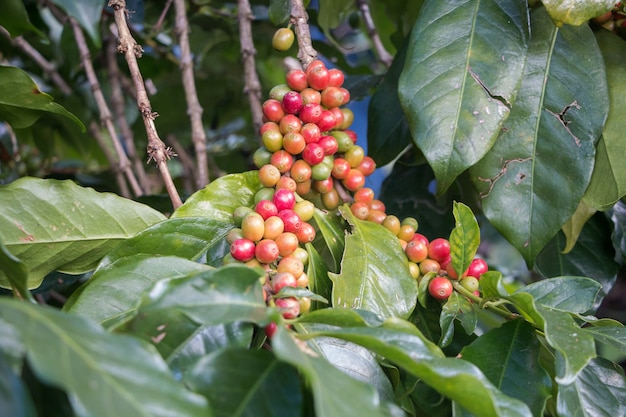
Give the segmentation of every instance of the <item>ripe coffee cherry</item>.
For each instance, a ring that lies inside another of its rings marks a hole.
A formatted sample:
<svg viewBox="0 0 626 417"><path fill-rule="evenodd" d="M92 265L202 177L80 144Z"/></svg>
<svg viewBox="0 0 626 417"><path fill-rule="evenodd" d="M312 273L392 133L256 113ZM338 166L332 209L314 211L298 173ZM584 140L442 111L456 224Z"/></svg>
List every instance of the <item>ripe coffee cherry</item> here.
<svg viewBox="0 0 626 417"><path fill-rule="evenodd" d="M326 156L334 155L338 150L338 145L337 141L334 137L329 135L321 136L318 142L322 147Z"/></svg>
<svg viewBox="0 0 626 417"><path fill-rule="evenodd" d="M268 121L264 123L260 129L259 133L262 135L264 133L269 130L277 131L278 132L280 131L279 128L278 124L276 122L272 122Z"/></svg>
<svg viewBox="0 0 626 417"><path fill-rule="evenodd" d="M373 189L368 187L365 187L358 190L354 193L354 201L368 203L374 200L375 194L374 190Z"/></svg>
<svg viewBox="0 0 626 417"><path fill-rule="evenodd" d="M307 144L313 142L318 142L321 137L321 131L317 125L313 123L307 123L302 126L300 133L304 138Z"/></svg>
<svg viewBox="0 0 626 417"><path fill-rule="evenodd" d="M304 105L312 103L317 104L321 104L321 93L318 91L314 89L309 87L310 88L306 88L300 92L303 100Z"/></svg>
<svg viewBox="0 0 626 417"><path fill-rule="evenodd" d="M282 258L279 262L276 269L278 273L285 272L292 274L294 278L294 283L297 276L298 278L304 271L304 266L303 262L299 259L295 257L291 256L287 256Z"/></svg>
<svg viewBox="0 0 626 417"><path fill-rule="evenodd" d="M303 123L318 123L321 117L323 109L320 104L314 103L308 103L303 105L299 113L299 116Z"/></svg>
<svg viewBox="0 0 626 417"><path fill-rule="evenodd" d="M376 209L372 209L370 208L367 220L378 224L382 224L384 220L387 216L385 212L381 210Z"/></svg>
<svg viewBox="0 0 626 417"><path fill-rule="evenodd" d="M340 70L336 68L333 68L328 70L329 74L329 86L336 87L341 87L343 84L345 78L344 73Z"/></svg>
<svg viewBox="0 0 626 417"><path fill-rule="evenodd" d="M474 258L470 264L469 269L468 267L467 275L479 279L484 272L485 274L488 270L488 265L486 261L481 258Z"/></svg>
<svg viewBox="0 0 626 417"><path fill-rule="evenodd" d="M419 240L423 241L427 246L430 243L427 237L422 234L418 233L415 233L412 239ZM417 223L418 222L414 223L417 224ZM408 222L407 224L409 224ZM417 230L416 228L415 230Z"/></svg>
<svg viewBox="0 0 626 417"><path fill-rule="evenodd" d="M313 142L307 144L302 152L302 159L306 161L309 165L314 166L322 162L325 156L323 147L317 142Z"/></svg>
<svg viewBox="0 0 626 417"><path fill-rule="evenodd" d="M280 298L276 299L275 303L277 307L281 310L282 316L286 319L294 319L299 315L300 311L300 307L298 299L294 297L290 297L286 298Z"/></svg>
<svg viewBox="0 0 626 417"><path fill-rule="evenodd" d="M255 257L255 246L254 242L248 239L242 238L243 239L238 239L233 242L230 247L230 253L233 258L239 261L244 262L248 261Z"/></svg>
<svg viewBox="0 0 626 417"><path fill-rule="evenodd" d="M397 236L399 239L403 240L408 243L408 242L412 240L415 234L415 230L411 225L407 224L402 224L398 233Z"/></svg>
<svg viewBox="0 0 626 417"><path fill-rule="evenodd" d="M290 91L285 93L282 99L282 105L285 112L289 114L298 114L303 107L303 103L301 95L296 91Z"/></svg>
<svg viewBox="0 0 626 417"><path fill-rule="evenodd" d="M295 180L285 175L281 176L281 177L276 185L276 190L281 189L287 189L293 192L295 192L297 188L297 184L296 184ZM272 196L273 198L273 193Z"/></svg>
<svg viewBox="0 0 626 417"><path fill-rule="evenodd" d="M278 216L283 220L284 224L284 228L285 232L297 233L300 229L303 223L299 216L295 211L288 209L283 210L279 211Z"/></svg>
<svg viewBox="0 0 626 417"><path fill-rule="evenodd" d="M279 256L279 250L277 245L275 241L271 239L261 239L256 245L255 252L255 256L258 261L262 263L268 264L277 260Z"/></svg>
<svg viewBox="0 0 626 417"><path fill-rule="evenodd" d="M277 208L277 212L287 209L293 209L295 205L295 194L291 190L285 189L278 189L275 193L273 198L273 202Z"/></svg>
<svg viewBox="0 0 626 417"><path fill-rule="evenodd" d="M275 99L266 99L262 106L263 113L266 119L270 121L278 123L282 118L285 114L280 101Z"/></svg>
<svg viewBox="0 0 626 417"><path fill-rule="evenodd" d="M354 144L356 144L357 140L357 135L355 131L349 129L345 129L344 132L344 133L348 135L353 143Z"/></svg>
<svg viewBox="0 0 626 417"><path fill-rule="evenodd" d="M362 172L364 176L368 176L374 173L374 172L376 168L376 164L372 157L365 155L363 159L359 165L355 168Z"/></svg>
<svg viewBox="0 0 626 417"><path fill-rule="evenodd" d="M286 114L281 118L279 122L279 126L280 132L284 135L291 132L299 133L302 127L302 121L296 115L290 114Z"/></svg>
<svg viewBox="0 0 626 417"><path fill-rule="evenodd" d="M277 324L274 322L270 322L266 327L265 325L264 331L266 335L267 338L270 339L273 337L277 329Z"/></svg>
<svg viewBox="0 0 626 417"><path fill-rule="evenodd" d="M350 102L350 94L349 90L346 89L342 87L340 89L343 94L343 102L342 104L344 105Z"/></svg>
<svg viewBox="0 0 626 417"><path fill-rule="evenodd" d="M365 177L361 172L356 169L350 169L350 170L342 181L343 185L350 191L354 192L363 187L365 183Z"/></svg>
<svg viewBox="0 0 626 417"><path fill-rule="evenodd" d="M262 239L264 234L264 229L265 221L260 214L255 212L251 212L246 215L243 219L241 225L242 233L245 238L250 240L256 242Z"/></svg>
<svg viewBox="0 0 626 417"><path fill-rule="evenodd" d="M369 212L369 209L366 202L354 202L350 207L350 209L353 215L357 218L362 220L366 220L368 216Z"/></svg>
<svg viewBox="0 0 626 417"><path fill-rule="evenodd" d="M426 273L431 272L440 273L438 272L442 269L441 268L440 264L436 261L428 258L419 263L419 267L421 274L425 275Z"/></svg>
<svg viewBox="0 0 626 417"><path fill-rule="evenodd" d="M325 67L319 66L314 68L309 71L310 67L306 70L308 83L310 87L316 90L321 91L328 87L330 80L328 69L325 68Z"/></svg>
<svg viewBox="0 0 626 417"><path fill-rule="evenodd" d="M418 263L422 262L427 258L428 254L428 248L423 242L415 240L411 240L407 242L407 245L405 251L408 259L413 262Z"/></svg>
<svg viewBox="0 0 626 417"><path fill-rule="evenodd" d="M305 288L308 287L309 283L309 278L306 272L303 272L297 279L297 286L301 288Z"/></svg>
<svg viewBox="0 0 626 417"><path fill-rule="evenodd" d="M340 129L341 127L344 123L344 115L343 111L339 108L338 107L334 107L329 109L335 116L336 120L336 125L335 123L334 129Z"/></svg>
<svg viewBox="0 0 626 417"><path fill-rule="evenodd" d="M333 163L333 167L331 173L333 177L340 180L345 178L347 174L351 169L349 163L343 158L335 158Z"/></svg>
<svg viewBox="0 0 626 417"><path fill-rule="evenodd" d="M326 66L324 62L318 59L314 60L309 64L305 70L305 72L307 75L313 70L319 67L326 68Z"/></svg>
<svg viewBox="0 0 626 417"><path fill-rule="evenodd" d="M330 110L323 110L321 113L320 118L317 123L317 124L322 132L330 131L332 129L336 127L337 123L337 119L335 114Z"/></svg>
<svg viewBox="0 0 626 417"><path fill-rule="evenodd" d="M267 164L262 166L259 170L259 179L261 183L264 187L272 187L276 185L281 175L279 170L273 164Z"/></svg>
<svg viewBox="0 0 626 417"><path fill-rule="evenodd" d="M308 87L308 83L307 78L305 72L299 69L292 69L287 72L286 77L286 82L289 87L294 90L299 92L303 90Z"/></svg>
<svg viewBox="0 0 626 417"><path fill-rule="evenodd" d="M278 150L272 154L271 160L271 164L277 168L281 174L288 172L291 168L293 164L293 155L288 152L284 150Z"/></svg>
<svg viewBox="0 0 626 417"><path fill-rule="evenodd" d="M324 194L328 192L334 188L334 182L332 178L333 177L328 177L327 179L319 181L313 181L313 186L312 184L313 189L321 194Z"/></svg>
<svg viewBox="0 0 626 417"><path fill-rule="evenodd" d="M278 213L278 209L276 205L272 201L266 200L260 200L255 206L254 211L260 215L265 220L272 216L274 216Z"/></svg>
<svg viewBox="0 0 626 417"><path fill-rule="evenodd" d="M270 239L274 240L281 234L284 232L284 224L282 220L277 216L271 216L266 219L264 223L264 232L263 239Z"/></svg>
<svg viewBox="0 0 626 417"><path fill-rule="evenodd" d="M308 180L311 178L312 170L310 165L306 161L299 159L294 162L290 171L291 178L293 178L296 183L300 183Z"/></svg>
<svg viewBox="0 0 626 417"><path fill-rule="evenodd" d="M312 180L310 179L305 181L298 183L295 191L297 194L303 196L307 194L311 191Z"/></svg>
<svg viewBox="0 0 626 417"><path fill-rule="evenodd" d="M274 34L272 40L272 46L275 50L280 51L286 51L291 48L294 42L295 37L294 33L291 29L287 28L279 28Z"/></svg>
<svg viewBox="0 0 626 417"><path fill-rule="evenodd" d="M299 243L303 244L312 242L315 238L316 234L314 227L310 224L306 222L302 222L300 229L296 231L296 235L298 239Z"/></svg>
<svg viewBox="0 0 626 417"><path fill-rule="evenodd" d="M274 239L278 246L280 256L284 256L283 257L291 255L295 252L298 247L299 243L298 239L295 233L289 232L284 232Z"/></svg>
<svg viewBox="0 0 626 417"><path fill-rule="evenodd" d="M448 240L443 238L437 238L432 240L428 246L428 254L429 258L434 259L440 262L445 260L450 254L450 244Z"/></svg>
<svg viewBox="0 0 626 417"><path fill-rule="evenodd" d="M306 145L306 142L303 136L300 133L290 132L285 134L283 138L283 149L290 153L294 155L300 154L304 149Z"/></svg>
<svg viewBox="0 0 626 417"><path fill-rule="evenodd" d="M452 283L448 279L444 277L439 276L432 279L429 284L428 287L429 294L434 298L440 300L446 300L452 294L453 288Z"/></svg>
<svg viewBox="0 0 626 417"><path fill-rule="evenodd" d="M275 294L279 292L282 288L287 287L297 287L297 280L295 276L291 273L287 271L280 272L271 277L271 282L270 280L272 290Z"/></svg>
<svg viewBox="0 0 626 417"><path fill-rule="evenodd" d="M381 200L375 199L367 203L370 210L378 210L384 212L385 212L386 208L384 204Z"/></svg>
<svg viewBox="0 0 626 417"><path fill-rule="evenodd" d="M454 268L452 262L449 262L446 267L446 270L448 278L456 280L459 279L459 275L457 271ZM460 277L461 278L463 278L467 276L467 270L462 273Z"/></svg>
<svg viewBox="0 0 626 417"><path fill-rule="evenodd" d="M321 92L321 104L327 108L338 107L342 105L344 97L342 91L337 87L329 86Z"/></svg>

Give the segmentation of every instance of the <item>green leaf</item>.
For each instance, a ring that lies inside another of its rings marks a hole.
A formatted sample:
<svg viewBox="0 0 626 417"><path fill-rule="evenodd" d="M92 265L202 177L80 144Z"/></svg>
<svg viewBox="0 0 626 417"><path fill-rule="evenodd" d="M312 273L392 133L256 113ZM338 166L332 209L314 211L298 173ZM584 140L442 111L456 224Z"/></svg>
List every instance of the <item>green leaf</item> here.
<svg viewBox="0 0 626 417"><path fill-rule="evenodd" d="M271 353L265 350L224 349L203 357L185 373L183 381L192 390L205 396L209 401L216 417L234 417L249 416L268 417L301 415L303 407L302 389L297 373L293 367L279 360Z"/></svg>
<svg viewBox="0 0 626 417"><path fill-rule="evenodd" d="M396 54L393 62L387 73L371 98L368 109L367 149L368 155L374 159L379 167L389 163L402 153L405 148L411 145L411 139L409 127L400 104L398 93L398 80L404 66L405 59L409 38L407 38L402 47Z"/></svg>
<svg viewBox="0 0 626 417"><path fill-rule="evenodd" d="M351 11L355 9L355 3L351 0L319 0L319 7L318 24L328 39L332 39L331 29L337 28L339 25Z"/></svg>
<svg viewBox="0 0 626 417"><path fill-rule="evenodd" d="M386 328L347 328L323 331L308 336L330 336L357 343L392 362L423 381L476 415L487 416L531 416L530 412L526 404L503 394L486 378L476 366L462 359L446 358L433 344L425 339L416 328L412 333Z"/></svg>
<svg viewBox="0 0 626 417"><path fill-rule="evenodd" d="M626 402L626 382L623 369L606 359L596 358L591 361L588 366L584 368L577 379L569 385L559 385L556 405L558 415L572 417L611 417L624 414L624 409Z"/></svg>
<svg viewBox="0 0 626 417"><path fill-rule="evenodd" d="M626 139L622 133L626 128L626 123L619 110L626 107L626 97L619 93L626 88L626 68L620 57L626 55L626 42L615 34L605 30L598 30L595 34L606 69L607 84L612 87L608 90L610 107L602 135L596 147L596 157L593 173L588 187L584 195L583 200L586 204L598 210L605 211L626 194L626 167L621 163L626 155Z"/></svg>
<svg viewBox="0 0 626 417"><path fill-rule="evenodd" d="M509 293L504 286L502 282L502 273L495 271L489 271L482 275L481 274L480 284L480 288L482 297L487 300L492 299L497 299L508 296Z"/></svg>
<svg viewBox="0 0 626 417"><path fill-rule="evenodd" d="M519 291L533 295L535 303L557 310L574 313L585 313L592 309L601 287L601 285L593 279L585 277L564 276L541 280L525 286Z"/></svg>
<svg viewBox="0 0 626 417"><path fill-rule="evenodd" d="M129 238L144 228L164 219L162 214L146 206L110 193L99 193L92 189L80 187L70 180L61 181L30 178L24 177L0 188L0 238L11 253L25 263L29 270L28 288L38 287L46 274L55 270L73 274L86 272L94 268L103 256L125 239ZM0 272L0 287L11 287L5 275Z"/></svg>
<svg viewBox="0 0 626 417"><path fill-rule="evenodd" d="M542 416L547 398L551 395L551 383L548 373L539 365L539 354L540 346L533 327L522 319L505 323L500 327L493 329L481 336L461 351L462 358L478 366L488 379L505 394L525 402L531 410L534 416Z"/></svg>
<svg viewBox="0 0 626 417"><path fill-rule="evenodd" d="M452 231L449 238L451 250L452 264L459 277L466 271L473 259L480 243L480 229L471 209L463 203L455 202L453 208L453 213L456 223L455 227Z"/></svg>
<svg viewBox="0 0 626 417"><path fill-rule="evenodd" d="M601 134L608 110L608 93L603 61L591 29L586 25L578 27L566 26L559 29L553 23L543 8L537 8L531 13L532 36L524 78L515 104L498 140L490 151L470 172L473 181L480 194L485 215L510 243L519 250L528 264L532 265L537 255L575 211L588 185L594 165L595 145Z"/></svg>
<svg viewBox="0 0 626 417"><path fill-rule="evenodd" d="M586 222L594 215L597 210L587 205L584 198L583 198L572 216L561 228L566 238L566 244L562 252L565 254L569 253L575 245Z"/></svg>
<svg viewBox="0 0 626 417"><path fill-rule="evenodd" d="M384 411L378 394L372 386L350 377L308 348L301 347L290 333L279 327L272 339L272 347L275 354L279 359L290 364L295 367L301 372L312 392L316 417L343 417L353 415L361 415L371 417L380 417L389 415Z"/></svg>
<svg viewBox="0 0 626 417"><path fill-rule="evenodd" d="M35 83L26 72L16 67L0 66L0 120L4 120L15 129L20 129L28 127L35 123L43 114L48 113L57 116L61 116L69 119L76 123L84 133L85 128L82 122L74 115L68 111L62 106L55 102L51 96L41 91Z"/></svg>
<svg viewBox="0 0 626 417"><path fill-rule="evenodd" d="M102 328L83 318L52 309L0 298L0 316L15 327L24 343L30 365L37 376L43 380L66 391L75 410L89 416L168 416L172 415L197 417L210 415L205 399L188 391L172 377L164 361L151 346L134 338L105 332Z"/></svg>
<svg viewBox="0 0 626 417"><path fill-rule="evenodd" d="M95 46L100 48L101 44L101 40L99 32L100 28L100 20L102 15L104 3L98 0L82 0L78 2L71 0L52 0L52 2L64 9L70 17L74 18L88 34Z"/></svg>
<svg viewBox="0 0 626 417"><path fill-rule="evenodd" d="M28 388L22 378L22 369L24 360L25 348L18 331L10 324L0 317L0 410L7 415L19 417L35 417L36 415L34 403Z"/></svg>
<svg viewBox="0 0 626 417"><path fill-rule="evenodd" d="M306 268L306 272L309 278L309 288L310 290L326 300L331 300L332 294L332 282L328 276L328 268L315 248L311 243L307 243L305 246L309 256ZM328 307L328 301L324 303L314 300L312 300L311 310L315 310Z"/></svg>
<svg viewBox="0 0 626 417"><path fill-rule="evenodd" d="M298 323L322 323L337 326L345 326L352 327L365 326L376 327L381 325L384 321L378 316L370 311L335 307L330 307L301 315L298 319Z"/></svg>
<svg viewBox="0 0 626 417"><path fill-rule="evenodd" d="M573 1L551 0L542 0L541 2L546 9L557 26L562 26L563 24L574 25L581 25L588 22L592 18L602 15L612 10L615 6L615 1L611 0L591 0Z"/></svg>
<svg viewBox="0 0 626 417"><path fill-rule="evenodd" d="M387 229L377 223L356 219L347 207L341 207L340 211L353 229L346 237L346 245L340 274L329 273L333 285L332 298L333 306L344 306L372 311L383 318L394 317L407 318L414 309L417 299L417 284L408 271L408 263L396 236Z"/></svg>
<svg viewBox="0 0 626 417"><path fill-rule="evenodd" d="M241 320L254 323L267 322L270 313L264 301L260 279L264 275L264 271L241 264L231 264L223 267L194 274L182 278L159 281L143 298L137 315L118 329L138 336L146 340L151 340L169 350L180 340L180 335L175 334L177 325L169 322L176 320L182 322L190 329L196 329L203 325L212 325L236 322ZM174 335L176 340L170 345L170 340Z"/></svg>
<svg viewBox="0 0 626 417"><path fill-rule="evenodd" d="M492 146L499 134L502 123L508 116L518 90L526 58L529 36L527 3L512 0L502 1L480 1L476 0L454 1L431 0L424 3L413 29L405 66L399 81L399 95L415 141L424 154L436 174L438 193L446 191L458 175L479 161Z"/></svg>
<svg viewBox="0 0 626 417"><path fill-rule="evenodd" d="M88 281L72 294L64 306L65 311L92 319L107 328L114 327L136 315L143 295L158 281L183 277L210 269L208 266L173 256L149 257L139 254L135 256L128 256L99 268Z"/></svg>
<svg viewBox="0 0 626 417"><path fill-rule="evenodd" d="M223 222L228 222L233 223L232 214L237 207L243 206L252 207L254 200L254 195L261 187L258 177L258 171L254 170L243 173L226 175L219 178L213 181L203 189L196 192L186 199L185 203L172 214L171 218L190 217L203 217Z"/></svg>
<svg viewBox="0 0 626 417"><path fill-rule="evenodd" d="M473 333L477 324L477 316L473 306L468 299L454 291L443 306L439 321L442 331L441 338L438 346L445 347L449 345L454 335L454 320L458 320L468 335Z"/></svg>
<svg viewBox="0 0 626 417"><path fill-rule="evenodd" d="M345 224L337 213L315 210L313 221L320 233L316 235L316 239L313 243L315 247L319 252L323 259L327 260L328 268L335 272L340 270L340 266L345 248Z"/></svg>
<svg viewBox="0 0 626 417"><path fill-rule="evenodd" d="M612 346L621 351L626 351L626 327L604 326L597 327L589 327L584 329L589 333L599 342Z"/></svg>
<svg viewBox="0 0 626 417"><path fill-rule="evenodd" d="M0 26L4 27L10 34L14 38L30 31L34 32L43 37L43 35L31 22L28 16L28 14L23 1L19 0L8 0L3 3L3 12L0 16Z"/></svg>
<svg viewBox="0 0 626 417"><path fill-rule="evenodd" d="M271 0L269 5L268 12L270 20L275 26L280 26L289 20L291 13L291 9L289 0Z"/></svg>
<svg viewBox="0 0 626 417"><path fill-rule="evenodd" d="M16 294L20 298L35 302L28 288L28 268L23 262L10 253L1 240L0 241L0 271L2 271L10 284L10 287Z"/></svg>
<svg viewBox="0 0 626 417"><path fill-rule="evenodd" d="M593 337L579 326L569 313L547 307L535 302L534 298L522 288L511 295L508 298L523 316L543 330L548 345L555 349L556 361L556 381L560 384L569 384L574 381L580 372L589 362L592 358L596 357L596 349Z"/></svg>

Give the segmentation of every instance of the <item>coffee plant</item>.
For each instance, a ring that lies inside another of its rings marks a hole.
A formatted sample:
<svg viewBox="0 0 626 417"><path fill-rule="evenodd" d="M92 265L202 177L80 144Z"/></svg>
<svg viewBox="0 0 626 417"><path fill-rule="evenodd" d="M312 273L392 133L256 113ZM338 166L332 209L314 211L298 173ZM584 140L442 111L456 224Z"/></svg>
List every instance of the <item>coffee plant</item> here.
<svg viewBox="0 0 626 417"><path fill-rule="evenodd" d="M626 338L623 292L626 218L626 123L620 111L626 104L626 7L613 1L415 0L124 1L6 0L0 8L0 411L6 416L501 416L625 416L626 384L623 367Z"/></svg>

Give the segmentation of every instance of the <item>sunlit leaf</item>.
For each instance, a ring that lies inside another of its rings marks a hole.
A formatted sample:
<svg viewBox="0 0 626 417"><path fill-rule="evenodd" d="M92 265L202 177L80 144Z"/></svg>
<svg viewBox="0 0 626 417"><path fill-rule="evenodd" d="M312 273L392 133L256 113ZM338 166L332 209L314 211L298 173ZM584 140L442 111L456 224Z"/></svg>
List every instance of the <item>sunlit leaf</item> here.
<svg viewBox="0 0 626 417"><path fill-rule="evenodd" d="M583 198L573 215L561 228L566 238L566 244L562 252L565 254L569 253L575 245L585 224L593 215L596 211L595 209L587 205L584 198Z"/></svg>
<svg viewBox="0 0 626 417"><path fill-rule="evenodd" d="M449 238L451 250L452 264L455 271L460 276L466 271L475 255L480 243L480 230L477 222L470 208L462 203L454 202L453 212L456 222L455 227L452 231Z"/></svg>
<svg viewBox="0 0 626 417"><path fill-rule="evenodd" d="M94 269L102 257L121 242L147 227L165 218L162 214L146 206L110 193L100 193L90 188L83 188L69 180L61 181L49 179L22 178L0 188L0 237L8 250L29 268L28 285L30 289L39 286L46 274L55 270L68 273L81 273ZM5 287L11 286L4 275L0 272L0 286Z"/></svg>
<svg viewBox="0 0 626 417"><path fill-rule="evenodd" d="M611 0L569 0L565 1L561 0L542 0L541 2L548 12L556 25L560 26L564 24L575 25L581 25L593 18L604 14L613 9L615 5L615 1Z"/></svg>
<svg viewBox="0 0 626 417"><path fill-rule="evenodd" d="M546 279L532 283L523 287L522 291L533 296L535 303L558 310L575 313L585 313L593 308L596 298L601 288L600 284L591 278L570 276L563 276Z"/></svg>
<svg viewBox="0 0 626 417"><path fill-rule="evenodd" d="M404 68L399 83L400 100L408 119L413 137L435 172L439 193L446 191L458 175L480 160L491 147L498 136L503 122L508 116L519 87L525 62L529 38L527 3L512 0L502 1L479 1L475 0L455 1L430 0L425 2L414 26Z"/></svg>

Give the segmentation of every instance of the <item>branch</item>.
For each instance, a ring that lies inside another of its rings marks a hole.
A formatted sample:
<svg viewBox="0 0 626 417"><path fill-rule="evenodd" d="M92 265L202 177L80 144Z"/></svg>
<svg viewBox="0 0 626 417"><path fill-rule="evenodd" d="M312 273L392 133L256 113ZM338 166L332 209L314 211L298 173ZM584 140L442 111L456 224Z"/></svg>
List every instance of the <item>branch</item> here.
<svg viewBox="0 0 626 417"><path fill-rule="evenodd" d="M380 60L386 67L390 67L394 57L386 50L381 40L372 18L367 0L356 0L357 7L358 7L364 20L368 33L373 43L376 52Z"/></svg>
<svg viewBox="0 0 626 417"><path fill-rule="evenodd" d="M193 64L188 36L189 30L189 26L186 13L185 0L174 0L175 12L175 32L178 37L181 52L180 61L180 67L182 74L182 78L188 109L187 111L191 122L191 131L192 141L194 145L197 163L197 171L195 175L196 185L198 189L204 188L209 183L209 179L207 161L207 142L206 133L203 125L202 118L203 110L198 99L193 70Z"/></svg>
<svg viewBox="0 0 626 417"><path fill-rule="evenodd" d="M251 10L249 0L238 0L238 18L241 49L241 53L243 61L245 82L244 93L248 95L252 114L252 120L255 131L258 134L263 123L263 116L261 99L262 95L261 88L261 84L256 70L255 61L256 52L253 41L251 23L254 17Z"/></svg>
<svg viewBox="0 0 626 417"><path fill-rule="evenodd" d="M151 30L156 33L160 31L163 24L163 22L171 6L173 0L167 0L167 2L164 7L159 18Z"/></svg>
<svg viewBox="0 0 626 417"><path fill-rule="evenodd" d="M124 173L132 189L135 196L141 195L143 192L130 166L130 162L118 139L111 113L107 104L99 82L94 69L87 43L81 28L77 21L70 16L68 19L73 31L74 36L79 50L81 61L89 82L100 113L100 117L101 121L107 130L117 155L118 163L118 169Z"/></svg>
<svg viewBox="0 0 626 417"><path fill-rule="evenodd" d="M113 8L115 20L119 34L119 40L118 51L123 53L128 64L130 73L137 93L137 104L144 123L148 139L148 162L154 160L165 184L166 189L172 202L174 209L182 205L182 201L177 191L167 167L167 160L176 155L170 148L166 148L164 144L158 135L154 121L158 114L152 110L145 87L142 76L138 67L137 58L140 57L143 51L140 45L138 45L132 36L126 21L126 15L125 0L110 0L108 6Z"/></svg>
<svg viewBox="0 0 626 417"><path fill-rule="evenodd" d="M95 138L112 168L113 173L116 179L121 195L128 198L130 195L130 191L122 173L119 168L114 154L109 147L110 143L105 139L101 133L100 128L96 122L92 121L88 127L91 135Z"/></svg>
<svg viewBox="0 0 626 417"><path fill-rule="evenodd" d="M303 68L306 69L311 62L317 58L317 52L313 47L308 22L308 16L302 0L291 0L291 21L294 27L299 49L297 56L301 63Z"/></svg>
<svg viewBox="0 0 626 417"><path fill-rule="evenodd" d="M8 31L4 27L0 26L0 33L9 38L14 46L20 49L38 65L40 66L64 95L72 95L72 88L67 84L63 78L58 72L53 64L49 61L37 50L21 36L12 38Z"/></svg>

